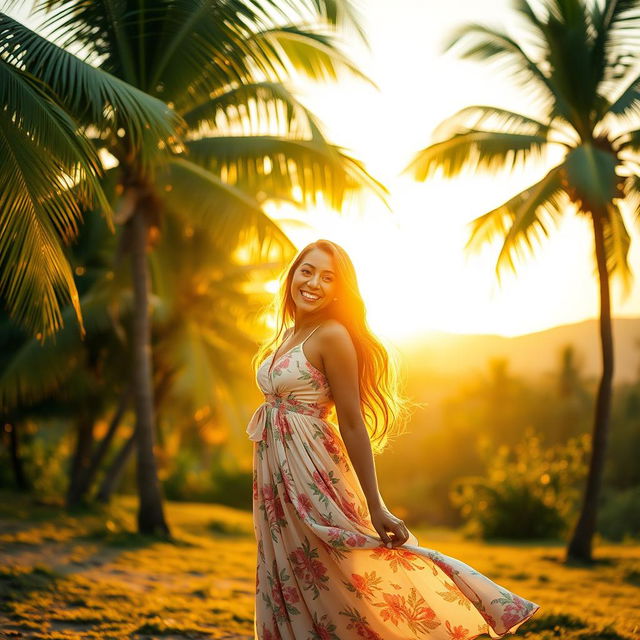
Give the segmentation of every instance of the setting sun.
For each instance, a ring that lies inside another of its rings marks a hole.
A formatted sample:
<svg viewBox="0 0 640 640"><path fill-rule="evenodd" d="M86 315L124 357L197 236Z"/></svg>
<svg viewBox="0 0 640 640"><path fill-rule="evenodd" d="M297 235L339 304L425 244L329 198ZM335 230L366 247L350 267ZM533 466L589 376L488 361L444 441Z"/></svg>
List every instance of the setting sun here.
<svg viewBox="0 0 640 640"><path fill-rule="evenodd" d="M500 203L517 181L513 178L500 185L484 176L467 176L454 181L438 180L422 186L406 178L398 179L390 201L391 211L372 197L363 208L366 212L337 212L326 207L317 207L298 212L293 206L269 207L270 216L277 219L298 248L320 237L331 239L344 246L354 260L372 328L392 339L404 339L434 330L462 333L495 333L510 336L536 331L593 317L597 309L597 288L592 277L592 242L587 222L569 215L560 228L540 247L536 256L524 258L518 266L517 278L507 272L502 275L501 284L496 280L495 261L499 247L497 243L476 254L465 252L469 221ZM618 304L617 312L630 314L640 307L637 287L624 304Z"/></svg>

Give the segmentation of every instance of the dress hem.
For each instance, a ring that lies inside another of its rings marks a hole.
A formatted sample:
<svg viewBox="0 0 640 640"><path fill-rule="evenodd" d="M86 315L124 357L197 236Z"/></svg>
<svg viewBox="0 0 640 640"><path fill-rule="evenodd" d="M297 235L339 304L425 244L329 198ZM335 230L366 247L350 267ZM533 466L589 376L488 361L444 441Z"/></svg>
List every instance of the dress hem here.
<svg viewBox="0 0 640 640"><path fill-rule="evenodd" d="M533 617L540 609L540 605L536 605L535 608L519 621L513 625L503 633L499 634L492 629L493 633L489 632L484 632L469 637L467 640L473 640L478 637L484 635L488 635L494 640L498 640L505 637L510 634L515 634L522 625Z"/></svg>

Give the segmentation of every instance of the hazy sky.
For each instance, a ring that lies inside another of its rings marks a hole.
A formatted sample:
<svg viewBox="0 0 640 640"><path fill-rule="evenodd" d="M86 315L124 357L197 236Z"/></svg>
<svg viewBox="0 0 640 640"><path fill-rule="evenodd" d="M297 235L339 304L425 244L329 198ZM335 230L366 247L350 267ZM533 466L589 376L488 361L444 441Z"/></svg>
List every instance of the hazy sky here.
<svg viewBox="0 0 640 640"><path fill-rule="evenodd" d="M477 63L459 61L453 53L442 54L442 45L451 29L463 22L476 21L515 28L507 0L393 0L362 0L363 23L370 42L370 50L350 39L346 49L380 90L345 76L337 86L303 86L301 94L325 124L332 139L364 161L371 172L390 188L392 214L371 198L361 213L347 211L341 218L319 210L300 217L313 223L314 229L289 228L299 246L321 235L340 242L352 253L369 306L372 323L385 333L397 335L433 329L467 332L523 333L598 316L598 298L592 258L592 241L588 222L568 214L566 221L520 269L518 279L507 277L501 289L497 286L493 268L497 247L490 247L477 258L463 255L468 221L498 205L546 173L544 165L499 176L471 175L453 181L433 180L421 185L399 175L415 151L427 145L435 125L458 109L471 104L491 104L527 113L530 101L503 76ZM640 315L640 285L635 283L631 296L623 303L615 286L613 309L617 315ZM640 238L634 228L631 264L640 264Z"/></svg>

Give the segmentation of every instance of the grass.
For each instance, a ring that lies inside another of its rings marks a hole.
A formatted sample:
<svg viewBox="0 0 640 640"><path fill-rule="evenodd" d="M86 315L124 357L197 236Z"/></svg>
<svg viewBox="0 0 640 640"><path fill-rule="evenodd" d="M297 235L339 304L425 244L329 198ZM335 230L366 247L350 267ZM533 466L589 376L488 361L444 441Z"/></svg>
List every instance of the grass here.
<svg viewBox="0 0 640 640"><path fill-rule="evenodd" d="M135 530L135 500L120 496L113 506L67 515L54 505L32 504L14 494L0 493L0 637L41 640L204 639L248 640L253 638L253 596L255 569L255 545L250 514L216 505L167 503L167 515L172 527L172 540L137 535ZM562 561L564 549L559 545L487 544L466 540L454 531L435 530L413 530L422 544L463 560L500 584L542 605L542 610L517 633L528 640L631 640L640 636L640 547L629 545L599 545L596 552L599 562L592 567L566 566Z"/></svg>

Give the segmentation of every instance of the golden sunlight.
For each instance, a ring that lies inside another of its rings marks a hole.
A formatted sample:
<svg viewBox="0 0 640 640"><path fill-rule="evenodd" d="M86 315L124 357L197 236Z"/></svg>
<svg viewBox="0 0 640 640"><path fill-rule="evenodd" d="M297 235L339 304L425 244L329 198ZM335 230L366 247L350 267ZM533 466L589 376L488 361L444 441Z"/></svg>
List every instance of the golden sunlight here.
<svg viewBox="0 0 640 640"><path fill-rule="evenodd" d="M292 207L272 212L298 247L321 236L342 244L354 258L374 329L394 339L405 338L431 330L465 333L494 333L512 336L598 316L598 288L594 275L592 234L585 222L568 212L559 229L550 229L550 235L534 255L518 262L517 278L506 272L498 285L494 268L500 246L487 246L480 255L469 255L463 250L468 237L468 223L543 177L554 158L512 173L463 175L455 180L431 179L421 185L400 174L415 152L429 144L432 131L441 120L468 104L494 104L536 116L535 108L519 88L494 69L458 59L454 53L443 54L444 36L460 23L460 16L483 22L489 14L508 21L507 0L458 0L454 11L433 11L431 4L415 0L398 0L392 12L383 0L370 2L366 18L371 49L349 42L348 50L379 88L345 75L336 84L319 87L300 80L297 85L302 101L320 113L330 135L365 163L370 172L390 189L390 211L371 197L357 214L345 209L341 215L322 207L296 214ZM616 282L611 293L614 316L637 316L640 305L640 288L636 283L630 296L624 300ZM629 265L640 264L639 236L629 215L627 226L633 235ZM397 60L412 60L413 64L400 66Z"/></svg>
<svg viewBox="0 0 640 640"><path fill-rule="evenodd" d="M468 254L464 249L468 236L468 221L498 204L508 195L507 190L517 188L517 179L505 180L501 188L483 176L466 176L455 181L435 180L424 186L403 177L392 191L391 212L372 198L363 209L366 213L339 213L323 205L300 212L287 205L269 207L269 214L278 221L299 248L321 236L343 245L354 260L372 328L390 339L405 339L435 330L462 333L493 333L510 336L536 331L594 316L597 308L597 289L594 281L584 275L592 273L590 230L585 222L570 215L539 249L536 256L520 261L517 278L506 272L498 285L494 267L499 245L489 246L478 255ZM635 304L634 297L625 304Z"/></svg>

